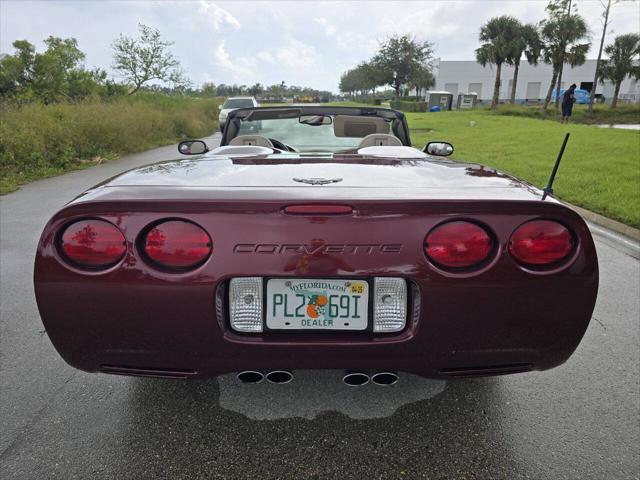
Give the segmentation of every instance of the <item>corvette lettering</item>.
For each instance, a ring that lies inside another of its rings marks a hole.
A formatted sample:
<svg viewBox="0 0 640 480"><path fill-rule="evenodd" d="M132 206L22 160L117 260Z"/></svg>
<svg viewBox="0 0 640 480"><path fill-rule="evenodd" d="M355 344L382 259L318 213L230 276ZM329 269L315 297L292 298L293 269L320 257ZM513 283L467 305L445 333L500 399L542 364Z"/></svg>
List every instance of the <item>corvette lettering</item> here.
<svg viewBox="0 0 640 480"><path fill-rule="evenodd" d="M350 255L363 254L368 255L376 253L389 254L399 254L402 249L402 244L323 244L319 245L311 244L236 244L233 249L233 253L250 254L305 254L309 255L320 254L343 254Z"/></svg>

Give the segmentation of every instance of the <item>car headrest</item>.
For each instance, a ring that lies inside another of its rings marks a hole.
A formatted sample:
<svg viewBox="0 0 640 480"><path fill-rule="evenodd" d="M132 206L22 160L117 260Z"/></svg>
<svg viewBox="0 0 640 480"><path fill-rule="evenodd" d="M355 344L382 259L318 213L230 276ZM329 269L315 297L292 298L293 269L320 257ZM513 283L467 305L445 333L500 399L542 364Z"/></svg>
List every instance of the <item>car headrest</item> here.
<svg viewBox="0 0 640 480"><path fill-rule="evenodd" d="M270 148L260 146L240 145L228 145L226 146L218 147L212 150L210 154L217 155L226 155L230 156L247 155L251 156L260 155L269 155L274 153L274 150Z"/></svg>
<svg viewBox="0 0 640 480"><path fill-rule="evenodd" d="M333 120L334 134L337 137L365 137L370 134L381 133L389 133L389 124L383 118L377 117L354 116L344 115L335 115Z"/></svg>
<svg viewBox="0 0 640 480"><path fill-rule="evenodd" d="M274 148L274 146L270 140L266 137L258 135L239 135L231 140L228 145L237 146L260 146L270 148Z"/></svg>
<svg viewBox="0 0 640 480"><path fill-rule="evenodd" d="M392 135L388 134L381 134L376 133L365 136L359 144L359 148L374 146L402 146L402 142L396 137Z"/></svg>

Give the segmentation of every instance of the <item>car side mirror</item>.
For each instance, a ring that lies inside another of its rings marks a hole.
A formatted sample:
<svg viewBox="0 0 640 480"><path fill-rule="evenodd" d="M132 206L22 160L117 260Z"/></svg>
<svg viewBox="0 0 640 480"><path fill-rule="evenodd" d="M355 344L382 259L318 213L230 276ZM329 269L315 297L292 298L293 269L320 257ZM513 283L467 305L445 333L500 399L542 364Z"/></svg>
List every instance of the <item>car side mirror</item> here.
<svg viewBox="0 0 640 480"><path fill-rule="evenodd" d="M223 105L222 107L222 105L218 105L218 109L221 110L222 110Z"/></svg>
<svg viewBox="0 0 640 480"><path fill-rule="evenodd" d="M204 141L198 140L187 140L179 143L178 148L179 153L186 155L196 155L205 153L209 151L208 147Z"/></svg>
<svg viewBox="0 0 640 480"><path fill-rule="evenodd" d="M429 142L422 151L430 155L441 156L450 156L454 151L453 145L447 142Z"/></svg>

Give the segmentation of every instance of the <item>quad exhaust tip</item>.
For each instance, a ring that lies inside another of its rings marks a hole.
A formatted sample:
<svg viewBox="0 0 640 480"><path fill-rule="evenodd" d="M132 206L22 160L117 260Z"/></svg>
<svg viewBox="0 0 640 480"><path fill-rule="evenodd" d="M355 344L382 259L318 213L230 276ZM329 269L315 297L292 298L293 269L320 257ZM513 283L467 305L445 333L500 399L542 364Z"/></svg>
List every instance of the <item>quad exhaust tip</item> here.
<svg viewBox="0 0 640 480"><path fill-rule="evenodd" d="M247 384L256 384L260 383L265 379L269 382L275 384L285 384L291 382L293 378L292 372L279 370L268 372L266 375L258 371L247 370L249 371L243 371L237 374L237 379L241 382Z"/></svg>
<svg viewBox="0 0 640 480"><path fill-rule="evenodd" d="M399 378L397 374L393 372L376 372L371 378L371 380L374 384L382 386L390 386L395 384L398 382Z"/></svg>
<svg viewBox="0 0 640 480"><path fill-rule="evenodd" d="M293 376L291 372L287 371L280 370L276 370L270 372L266 374L266 379L270 382L276 384L285 384L289 383L293 380Z"/></svg>
<svg viewBox="0 0 640 480"><path fill-rule="evenodd" d="M263 381L265 377L261 372L255 371L243 371L237 374L237 379L241 382L247 384L255 384L259 383Z"/></svg>
<svg viewBox="0 0 640 480"><path fill-rule="evenodd" d="M347 386L356 387L363 386L369 383L370 381L376 385L383 386L390 386L395 384L399 381L399 377L395 372L383 371L381 372L377 372L370 376L364 372L347 372L343 377L343 381Z"/></svg>
<svg viewBox="0 0 640 480"><path fill-rule="evenodd" d="M384 371L375 373L371 376L364 372L351 371L345 373L342 379L344 384L351 387L357 387L366 385L370 382L380 386L388 386L395 385L399 380L399 376L394 372ZM290 371L280 370L269 371L266 375L258 371L247 370L237 374L237 379L244 384L257 384L266 379L269 383L278 384L285 384L290 383L293 379L293 375Z"/></svg>
<svg viewBox="0 0 640 480"><path fill-rule="evenodd" d="M347 372L343 377L343 381L347 386L356 387L363 386L369 383L370 379L369 375L363 372Z"/></svg>

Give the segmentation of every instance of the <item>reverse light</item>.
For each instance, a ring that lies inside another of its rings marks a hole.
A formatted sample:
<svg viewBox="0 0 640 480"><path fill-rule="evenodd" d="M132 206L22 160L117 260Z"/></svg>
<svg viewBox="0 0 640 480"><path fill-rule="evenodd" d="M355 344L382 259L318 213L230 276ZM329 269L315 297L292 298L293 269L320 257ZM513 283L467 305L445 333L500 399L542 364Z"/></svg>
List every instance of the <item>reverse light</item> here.
<svg viewBox="0 0 640 480"><path fill-rule="evenodd" d="M229 289L230 320L231 326L235 331L242 332L262 332L263 328L263 304L262 300L263 292L263 282L261 277L243 277L231 279Z"/></svg>
<svg viewBox="0 0 640 480"><path fill-rule="evenodd" d="M170 220L158 224L149 229L143 240L143 250L147 257L157 264L168 269L185 270L199 266L209 257L212 251L212 242L206 231L194 223L181 220Z"/></svg>
<svg viewBox="0 0 640 480"><path fill-rule="evenodd" d="M91 269L105 269L118 263L126 253L126 240L121 231L113 224L104 220L92 219L87 219L72 223L66 227L60 238L59 246L65 258L70 262L78 266Z"/></svg>
<svg viewBox="0 0 640 480"><path fill-rule="evenodd" d="M434 228L427 236L424 243L424 249L429 259L435 264L442 267L456 269L472 267L479 264L488 258L493 248L493 241L485 229L473 223L464 221L451 221Z"/></svg>
<svg viewBox="0 0 640 480"><path fill-rule="evenodd" d="M385 277L376 277L374 280L374 319L373 330L376 332L396 332L402 330L405 326L406 322L407 290L406 282L403 278Z"/></svg>
<svg viewBox="0 0 640 480"><path fill-rule="evenodd" d="M511 237L509 244L509 252L518 262L526 266L545 266L557 263L565 259L573 249L574 243L574 238L565 226L557 222L549 220L536 220L525 223L517 228Z"/></svg>

